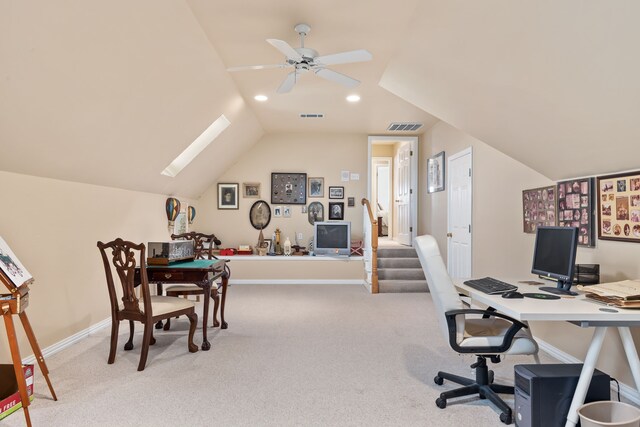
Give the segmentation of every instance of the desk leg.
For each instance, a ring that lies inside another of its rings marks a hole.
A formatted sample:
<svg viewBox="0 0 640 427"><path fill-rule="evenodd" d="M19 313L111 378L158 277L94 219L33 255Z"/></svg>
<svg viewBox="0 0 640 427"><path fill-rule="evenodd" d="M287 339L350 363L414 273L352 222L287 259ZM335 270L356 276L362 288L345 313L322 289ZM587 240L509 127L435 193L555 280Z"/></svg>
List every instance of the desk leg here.
<svg viewBox="0 0 640 427"><path fill-rule="evenodd" d="M565 427L573 427L577 424L579 417L577 411L584 402L591 380L607 329L607 327L596 327L589 347L585 359L583 366L568 413Z"/></svg>
<svg viewBox="0 0 640 427"><path fill-rule="evenodd" d="M208 351L211 346L207 338L208 319L209 307L209 302L211 298L211 282L207 282L202 286L203 290L204 305L203 310L203 341L201 347L203 351Z"/></svg>
<svg viewBox="0 0 640 427"><path fill-rule="evenodd" d="M533 337L530 326L527 321L522 322L526 325L527 325L527 329L526 327L525 332L534 343L535 341L535 339ZM540 364L539 353L540 352L536 352L533 356L534 360L535 360L536 364Z"/></svg>
<svg viewBox="0 0 640 427"><path fill-rule="evenodd" d="M227 329L228 325L226 321L224 316L225 312L225 304L227 291L229 274L225 271L223 275L222 276L222 290L221 313L221 329Z"/></svg>
<svg viewBox="0 0 640 427"><path fill-rule="evenodd" d="M640 390L640 361L638 355L629 327L617 327L618 331L622 341L629 365L631 371L634 379L637 390Z"/></svg>
<svg viewBox="0 0 640 427"><path fill-rule="evenodd" d="M22 363L19 350L15 328L11 313L9 312L7 308L3 315L13 363L15 375L18 385L19 393L25 418L27 426L31 427L31 422L28 407L30 403L28 395L26 383L22 367Z"/></svg>
<svg viewBox="0 0 640 427"><path fill-rule="evenodd" d="M162 283L158 283L156 284L157 290L157 294L158 296L162 296L163 294L163 285ZM160 319L155 325L155 329L162 329L163 327L163 323Z"/></svg>

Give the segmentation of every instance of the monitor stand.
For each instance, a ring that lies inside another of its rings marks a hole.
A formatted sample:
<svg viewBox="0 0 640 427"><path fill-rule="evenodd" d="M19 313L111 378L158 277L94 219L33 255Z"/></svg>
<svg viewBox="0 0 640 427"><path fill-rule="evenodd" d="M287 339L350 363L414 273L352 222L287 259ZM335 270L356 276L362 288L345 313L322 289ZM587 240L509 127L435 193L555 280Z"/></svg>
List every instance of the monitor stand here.
<svg viewBox="0 0 640 427"><path fill-rule="evenodd" d="M558 280L557 287L540 287L539 290L548 292L553 294L562 295L566 295L575 296L579 294L570 290L571 282L566 282Z"/></svg>

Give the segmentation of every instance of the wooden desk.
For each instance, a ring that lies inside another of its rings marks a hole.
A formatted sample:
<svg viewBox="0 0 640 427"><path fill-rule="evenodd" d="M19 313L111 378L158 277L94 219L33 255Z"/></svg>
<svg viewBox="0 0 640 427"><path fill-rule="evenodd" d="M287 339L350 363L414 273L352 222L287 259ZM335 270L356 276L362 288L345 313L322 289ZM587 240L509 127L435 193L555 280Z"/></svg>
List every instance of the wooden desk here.
<svg viewBox="0 0 640 427"><path fill-rule="evenodd" d="M167 266L147 265L147 274L149 283L157 283L157 294L162 296L162 288L163 284L178 284L193 283L202 288L204 295L203 323L203 340L201 348L205 351L209 350L211 346L207 338L207 330L209 307L209 302L211 294L211 287L215 280L222 277L222 295L220 316L221 318L221 328L225 330L228 326L224 318L225 308L225 303L229 276L224 267L227 261L222 259L216 260L198 260L183 262L178 262ZM136 270L135 284L140 284L139 270Z"/></svg>
<svg viewBox="0 0 640 427"><path fill-rule="evenodd" d="M599 310L606 306L587 299L583 293L571 298L562 298L555 300L544 300L527 298L517 299L506 299L498 295L489 295L469 287L463 284L465 279L454 279L454 284L459 291L471 297L472 301L487 305L524 323L531 321L565 321L584 328L589 327L594 328L594 333L586 355L581 373L566 420L566 427L574 427L578 420L577 410L584 402L595 366L601 350L606 331L610 328L616 328L623 344L629 366L637 388L640 392L640 360L629 327L640 326L640 310L618 309L616 313ZM533 286L518 283L518 279L507 279L498 277L498 279L517 286L520 293L539 291Z"/></svg>

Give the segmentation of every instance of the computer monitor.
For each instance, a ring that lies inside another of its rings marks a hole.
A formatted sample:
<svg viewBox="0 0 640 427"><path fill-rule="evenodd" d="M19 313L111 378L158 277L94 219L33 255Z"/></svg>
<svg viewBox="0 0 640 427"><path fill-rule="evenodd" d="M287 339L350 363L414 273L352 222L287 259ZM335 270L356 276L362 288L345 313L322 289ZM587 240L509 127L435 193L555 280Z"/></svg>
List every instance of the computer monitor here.
<svg viewBox="0 0 640 427"><path fill-rule="evenodd" d="M565 294L578 295L570 290L573 279L579 229L576 227L566 227L542 226L537 228L534 253L533 258L532 273L537 274L543 277L557 280L557 287L541 287L540 290L558 294Z"/></svg>

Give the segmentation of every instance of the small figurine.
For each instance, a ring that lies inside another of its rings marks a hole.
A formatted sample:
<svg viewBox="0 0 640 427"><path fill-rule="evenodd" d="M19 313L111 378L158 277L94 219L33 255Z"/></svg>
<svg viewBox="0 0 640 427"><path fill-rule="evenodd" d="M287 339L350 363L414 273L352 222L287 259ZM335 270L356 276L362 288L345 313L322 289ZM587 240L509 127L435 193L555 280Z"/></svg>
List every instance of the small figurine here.
<svg viewBox="0 0 640 427"><path fill-rule="evenodd" d="M286 256L290 256L292 252L291 242L288 236L285 240L284 245L284 255Z"/></svg>
<svg viewBox="0 0 640 427"><path fill-rule="evenodd" d="M283 253L282 247L280 243L280 236L281 232L278 227L275 232L275 254L278 255L282 255Z"/></svg>

